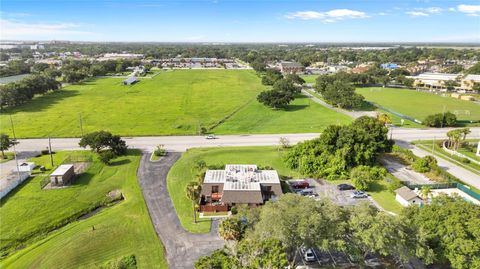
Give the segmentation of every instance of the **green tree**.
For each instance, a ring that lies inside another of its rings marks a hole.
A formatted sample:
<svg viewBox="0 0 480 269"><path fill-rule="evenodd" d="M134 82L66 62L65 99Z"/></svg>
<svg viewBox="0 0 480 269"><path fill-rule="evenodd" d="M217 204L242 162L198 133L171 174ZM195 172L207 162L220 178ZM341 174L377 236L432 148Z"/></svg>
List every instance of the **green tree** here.
<svg viewBox="0 0 480 269"><path fill-rule="evenodd" d="M235 218L231 217L225 219L220 223L219 228L219 235L225 240L232 240L239 241L243 236L244 231L244 227L241 221Z"/></svg>
<svg viewBox="0 0 480 269"><path fill-rule="evenodd" d="M288 81L295 84L303 85L305 82L305 80L298 75L296 74L287 74L285 78Z"/></svg>
<svg viewBox="0 0 480 269"><path fill-rule="evenodd" d="M273 86L273 90L281 92L286 92L294 94L300 93L301 89L293 84L294 83L289 80L285 79L280 79L275 82Z"/></svg>
<svg viewBox="0 0 480 269"><path fill-rule="evenodd" d="M262 77L262 84L267 85L274 85L277 81L282 79L283 77L283 76L280 71L279 71L276 69L267 69L265 73Z"/></svg>
<svg viewBox="0 0 480 269"><path fill-rule="evenodd" d="M114 154L118 155L122 155L126 153L127 147L125 141L122 140L120 136L113 135L109 132L105 131L98 131L86 134L80 139L79 145L84 148L89 147L94 151L98 153L103 149L107 148L111 149Z"/></svg>
<svg viewBox="0 0 480 269"><path fill-rule="evenodd" d="M201 191L201 184L198 182L196 181L192 181L188 183L186 187L186 194L189 200L190 199L192 201L193 213L194 219L194 223L197 223L196 215L197 207L199 202Z"/></svg>
<svg viewBox="0 0 480 269"><path fill-rule="evenodd" d="M290 92L271 90L269 91L264 91L260 93L257 97L257 100L265 105L275 109L284 108L291 102L294 98L293 94Z"/></svg>
<svg viewBox="0 0 480 269"><path fill-rule="evenodd" d="M352 182L356 189L363 190L368 190L372 183L376 181L382 180L386 175L386 170L381 167L373 167L362 165L355 167L351 170L350 174L350 178Z"/></svg>
<svg viewBox="0 0 480 269"><path fill-rule="evenodd" d="M5 159L5 155L4 152L14 145L18 144L18 142L16 140L10 139L8 135L3 133L1 133L0 136L0 149L2 156L3 159Z"/></svg>

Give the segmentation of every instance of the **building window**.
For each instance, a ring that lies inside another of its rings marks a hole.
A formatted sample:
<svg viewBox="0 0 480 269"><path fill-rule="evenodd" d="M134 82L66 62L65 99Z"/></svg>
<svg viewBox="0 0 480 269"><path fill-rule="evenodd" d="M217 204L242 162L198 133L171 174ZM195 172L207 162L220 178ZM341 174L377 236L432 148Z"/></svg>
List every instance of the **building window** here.
<svg viewBox="0 0 480 269"><path fill-rule="evenodd" d="M219 191L219 186L212 186L212 193L218 193Z"/></svg>

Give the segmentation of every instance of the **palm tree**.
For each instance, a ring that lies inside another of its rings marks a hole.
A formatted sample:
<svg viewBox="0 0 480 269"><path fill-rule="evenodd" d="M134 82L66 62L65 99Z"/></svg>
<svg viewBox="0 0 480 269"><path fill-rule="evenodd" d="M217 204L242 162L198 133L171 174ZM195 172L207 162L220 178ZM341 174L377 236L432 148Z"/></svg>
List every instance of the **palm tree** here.
<svg viewBox="0 0 480 269"><path fill-rule="evenodd" d="M196 216L196 210L200 197L201 190L201 186L199 182L191 181L186 187L186 194L187 196L192 202L193 207L194 223L197 223Z"/></svg>
<svg viewBox="0 0 480 269"><path fill-rule="evenodd" d="M421 189L422 198L425 202L425 204L428 204L428 199L432 192L431 189L431 187L427 186L423 186Z"/></svg>
<svg viewBox="0 0 480 269"><path fill-rule="evenodd" d="M242 235L243 227L241 222L235 219L231 218L227 218L222 221L219 226L219 235L225 240L236 240L236 241L240 240Z"/></svg>

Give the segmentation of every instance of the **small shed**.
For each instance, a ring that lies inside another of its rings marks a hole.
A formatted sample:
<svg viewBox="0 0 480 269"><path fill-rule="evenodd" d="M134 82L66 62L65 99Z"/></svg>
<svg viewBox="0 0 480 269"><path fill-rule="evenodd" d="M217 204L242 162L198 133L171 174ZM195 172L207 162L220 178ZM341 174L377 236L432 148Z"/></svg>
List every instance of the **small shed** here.
<svg viewBox="0 0 480 269"><path fill-rule="evenodd" d="M64 164L57 167L57 169L51 174L50 175L50 181L52 186L62 186L67 185L71 182L75 175L74 168L73 164Z"/></svg>
<svg viewBox="0 0 480 269"><path fill-rule="evenodd" d="M126 85L131 85L139 81L138 80L138 79L134 76L132 76L123 81L123 84Z"/></svg>
<svg viewBox="0 0 480 269"><path fill-rule="evenodd" d="M34 162L24 162L18 165L18 170L21 172L26 172L31 173L35 167L36 166Z"/></svg>
<svg viewBox="0 0 480 269"><path fill-rule="evenodd" d="M422 203L422 199L413 191L409 188L405 186L404 186L396 190L395 189L396 196L396 200L401 204L406 207L412 205L419 205Z"/></svg>

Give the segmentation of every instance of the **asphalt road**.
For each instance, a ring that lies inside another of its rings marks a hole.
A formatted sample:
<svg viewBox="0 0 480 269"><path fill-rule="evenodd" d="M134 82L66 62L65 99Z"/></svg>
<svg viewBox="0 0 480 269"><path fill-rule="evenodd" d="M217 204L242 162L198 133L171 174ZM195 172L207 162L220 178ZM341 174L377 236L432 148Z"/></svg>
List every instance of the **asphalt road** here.
<svg viewBox="0 0 480 269"><path fill-rule="evenodd" d="M218 221L213 221L211 233L203 234L193 234L184 230L180 223L167 190L167 185L166 180L168 172L173 164L179 159L181 154L176 152L169 152L168 155L158 162L149 162L150 153L143 153L137 175L152 222L157 233L165 248L167 260L170 268L180 269L189 268L193 268L193 263L202 256L208 255L216 249L220 248L224 245L224 241L218 236Z"/></svg>
<svg viewBox="0 0 480 269"><path fill-rule="evenodd" d="M318 137L320 133L302 133L298 134L267 134L245 135L218 135L216 139L208 140L203 136L163 136L141 137L124 137L129 147L142 149L149 151L153 150L158 144L164 144L166 149L174 151L184 151L189 148L198 147L248 146L278 145L280 137L286 137L292 144ZM393 127L390 134L393 139L405 141L439 139L446 138L446 134L451 128L436 129L428 128L416 129L418 128L399 128ZM42 139L19 139L20 144L17 147L17 151L36 151L48 148L48 139ZM80 149L78 145L79 138L53 138L51 141L53 150L69 150ZM480 128L471 128L472 133L467 138L480 138Z"/></svg>

